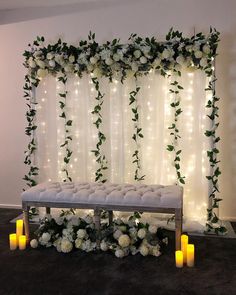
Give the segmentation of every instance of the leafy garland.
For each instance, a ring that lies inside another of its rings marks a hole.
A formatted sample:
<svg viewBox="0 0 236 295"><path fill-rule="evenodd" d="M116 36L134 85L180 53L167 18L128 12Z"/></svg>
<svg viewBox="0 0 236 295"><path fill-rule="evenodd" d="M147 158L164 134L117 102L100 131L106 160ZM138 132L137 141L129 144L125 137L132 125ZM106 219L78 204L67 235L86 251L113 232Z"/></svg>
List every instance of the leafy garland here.
<svg viewBox="0 0 236 295"><path fill-rule="evenodd" d="M181 136L179 135L178 122L178 118L182 112L182 110L180 106L180 99L178 95L183 88L176 79L174 82L170 83L171 88L170 86L169 92L174 96L173 100L170 104L170 105L174 112L174 122L168 128L170 131L170 136L172 137L172 141L171 144L167 145L167 150L174 153L174 166L176 171L177 181L178 183L185 184L184 177L185 179L185 177L181 175L180 168L180 161L181 161L180 157L181 151L178 147L178 141Z"/></svg>
<svg viewBox="0 0 236 295"><path fill-rule="evenodd" d="M108 169L107 165L107 161L105 156L106 155L102 153L101 149L106 140L106 138L104 134L101 130L102 120L102 116L101 112L103 103L104 102L103 100L104 94L102 94L99 87L99 83L98 79L95 77L91 79L93 83L97 92L97 96L95 98L97 102L97 103L94 107L92 114L97 116L95 121L92 123L96 126L98 133L98 141L96 145L96 149L92 151L96 157L96 161L99 165L99 166L95 173L95 181L98 181L104 183L108 180L105 178L104 171Z"/></svg>
<svg viewBox="0 0 236 295"><path fill-rule="evenodd" d="M70 177L68 169L68 165L70 162L73 153L70 147L70 143L71 143L73 138L71 133L71 129L73 121L67 118L66 105L67 92L66 90L60 93L59 92L60 101L59 101L61 112L62 113L58 116L64 120L65 134L65 138L63 143L59 146L65 149L65 155L63 160L65 164L65 167L63 167L62 172L66 173L65 174L65 178L62 180L65 182L67 181L72 182L72 178ZM67 81L67 77L64 73L63 75L58 77L58 81L63 83L65 87Z"/></svg>
<svg viewBox="0 0 236 295"><path fill-rule="evenodd" d="M26 115L28 122L26 133L30 138L26 154L25 163L30 166L28 174L24 178L30 187L36 184L35 178L38 173L38 168L32 164L32 158L37 148L34 135L33 134L37 127L34 122L35 114L36 116L35 103L31 98L33 88L38 86L41 79L49 74L56 76L60 73L71 74L75 74L81 77L85 74L93 73L94 78L107 77L112 83L113 77L123 82L127 77L147 75L151 69L163 76L168 76L168 72L177 72L180 76L182 68L197 69L203 70L209 78L213 76L212 64L217 54L216 52L219 40L219 32L211 28L210 33L206 35L199 33L191 37L183 37L182 33L171 29L167 35L165 42L161 42L154 38L145 38L132 34L126 44L122 44L118 38L100 45L95 40L95 34L90 33L87 40L81 40L77 46L69 45L60 39L54 44L49 44L44 47L44 37L39 37L30 45L30 50L24 52L25 61L24 65L29 70L25 78L25 84L24 88L29 110L27 111ZM213 201L213 207L217 206L221 199L216 197L216 192L218 192L218 179L220 172L215 159L219 151L215 147L208 151L208 158L211 165L215 162L213 168L213 175L207 176L210 184L213 185L213 189L209 196ZM173 148L175 155L175 166L179 182L184 184L184 177L180 174L180 151ZM214 117L216 117L215 111L217 110L215 94L213 90L213 100L207 107L214 111ZM212 211L208 211L208 224L217 219L216 213ZM213 139L218 140L213 131L207 130L205 134ZM136 164L137 169L135 173L137 180L139 177L139 153ZM179 108L175 101L173 105L175 112L175 118L178 119L179 114L176 113ZM175 129L171 129L174 137L179 135ZM214 78L208 88L214 87ZM215 122L213 128L217 128L219 124ZM103 180L103 173L98 180ZM66 158L71 158L68 154ZM98 138L99 142L102 138Z"/></svg>
<svg viewBox="0 0 236 295"><path fill-rule="evenodd" d="M132 163L133 163L137 166L136 167L134 175L134 179L137 181L141 181L144 180L145 176L145 175L140 176L139 173L141 168L141 164L139 146L139 139L142 138L143 138L142 129L139 125L139 116L140 118L139 110L137 102L137 95L140 89L141 88L136 86L136 90L131 91L129 94L129 105L132 106L132 113L133 115L132 120L134 123L134 133L132 137L136 145L136 148L132 156L133 160L134 159ZM136 81L137 83L137 78Z"/></svg>

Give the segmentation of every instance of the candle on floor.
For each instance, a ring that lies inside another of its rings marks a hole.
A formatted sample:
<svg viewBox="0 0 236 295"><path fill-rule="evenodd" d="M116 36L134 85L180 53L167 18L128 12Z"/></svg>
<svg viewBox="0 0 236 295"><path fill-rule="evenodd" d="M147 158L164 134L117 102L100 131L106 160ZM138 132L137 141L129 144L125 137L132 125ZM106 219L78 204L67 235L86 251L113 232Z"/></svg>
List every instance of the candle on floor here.
<svg viewBox="0 0 236 295"><path fill-rule="evenodd" d="M20 236L23 235L23 220L21 219L19 220L17 220L16 223L16 232L17 238L18 240Z"/></svg>
<svg viewBox="0 0 236 295"><path fill-rule="evenodd" d="M194 249L194 245L192 244L188 244L187 247L187 266L189 267L193 267L194 265L194 251L195 253Z"/></svg>
<svg viewBox="0 0 236 295"><path fill-rule="evenodd" d="M26 248L26 236L25 235L21 235L20 237L19 235L19 249L21 250L25 250Z"/></svg>
<svg viewBox="0 0 236 295"><path fill-rule="evenodd" d="M188 236L186 235L181 235L181 249L183 253L183 262L186 263L187 263L187 250L188 240Z"/></svg>
<svg viewBox="0 0 236 295"><path fill-rule="evenodd" d="M15 234L10 234L9 237L10 250L14 250L17 249L17 235Z"/></svg>
<svg viewBox="0 0 236 295"><path fill-rule="evenodd" d="M176 267L178 268L182 268L183 266L183 252L181 250L177 250L175 253Z"/></svg>

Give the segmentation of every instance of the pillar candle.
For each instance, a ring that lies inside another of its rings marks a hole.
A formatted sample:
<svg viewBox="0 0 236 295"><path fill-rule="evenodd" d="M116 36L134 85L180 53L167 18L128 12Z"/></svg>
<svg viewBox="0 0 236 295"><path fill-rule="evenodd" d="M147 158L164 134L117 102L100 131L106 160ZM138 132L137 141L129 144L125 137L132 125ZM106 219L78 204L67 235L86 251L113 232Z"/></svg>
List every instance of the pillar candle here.
<svg viewBox="0 0 236 295"><path fill-rule="evenodd" d="M19 235L19 249L22 250L26 249L26 236L25 235L21 235L20 237Z"/></svg>
<svg viewBox="0 0 236 295"><path fill-rule="evenodd" d="M186 263L187 263L187 250L188 240L188 236L186 235L181 235L181 249L183 253L183 262Z"/></svg>
<svg viewBox="0 0 236 295"><path fill-rule="evenodd" d="M194 245L192 244L188 244L187 247L187 266L189 267L193 267L194 265L194 251L195 253L194 249Z"/></svg>
<svg viewBox="0 0 236 295"><path fill-rule="evenodd" d="M15 234L10 234L9 237L10 250L15 250L17 247L17 235Z"/></svg>
<svg viewBox="0 0 236 295"><path fill-rule="evenodd" d="M177 250L175 253L176 267L178 268L182 268L183 266L183 252L181 250Z"/></svg>
<svg viewBox="0 0 236 295"><path fill-rule="evenodd" d="M19 220L17 220L16 223L16 232L17 238L18 240L20 236L23 235L23 220L21 219Z"/></svg>

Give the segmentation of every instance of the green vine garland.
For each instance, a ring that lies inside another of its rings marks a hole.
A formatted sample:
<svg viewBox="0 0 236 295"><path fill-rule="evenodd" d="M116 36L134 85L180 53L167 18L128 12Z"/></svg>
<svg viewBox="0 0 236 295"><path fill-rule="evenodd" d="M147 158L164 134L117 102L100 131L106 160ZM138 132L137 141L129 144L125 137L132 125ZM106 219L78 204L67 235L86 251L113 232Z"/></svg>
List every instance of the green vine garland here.
<svg viewBox="0 0 236 295"><path fill-rule="evenodd" d="M100 182L105 183L107 180L104 174L104 171L108 169L107 165L107 161L105 156L106 155L102 153L101 149L106 140L106 138L104 134L101 129L102 121L102 115L101 113L102 107L104 100L103 101L104 94L101 93L98 80L95 76L92 80L93 84L94 84L97 95L95 98L97 102L97 103L94 107L92 114L96 116L96 120L92 123L96 126L98 133L98 141L96 145L96 149L91 151L95 154L96 159L96 163L97 162L99 166L95 173L95 181L99 181Z"/></svg>
<svg viewBox="0 0 236 295"><path fill-rule="evenodd" d="M171 71L181 75L182 68L197 69L203 70L208 76L213 78L208 90L212 92L213 97L212 101L208 102L207 107L212 110L211 116L218 117L217 112L218 108L216 104L218 99L215 95L215 88L214 84L216 80L212 68L213 61L217 55L216 52L219 40L219 33L214 29L210 29L210 34L206 35L199 33L191 37L184 37L181 32L171 29L167 35L165 42L159 41L155 38L145 38L132 34L126 44L122 44L118 38L100 45L95 40L95 34L90 33L87 40L81 40L77 46L69 45L60 39L54 44L44 45L44 37L39 37L30 45L30 50L24 52L25 62L24 64L28 71L25 77L25 83L24 90L28 108L26 115L28 124L26 128L26 133L29 137L28 149L26 152L25 162L29 167L29 172L24 178L29 186L35 185L38 173L38 169L33 162L33 157L37 147L34 133L37 127L35 124L36 108L35 110L36 103L33 99L32 92L33 88L37 87L41 79L49 74L56 76L61 73L66 74L75 74L81 77L85 74L93 74L94 80L93 82L96 88L99 77L107 77L111 82L114 77L122 82L128 77L132 76L136 77L146 75L152 70L161 75L167 77ZM215 145L219 139L215 133L219 123L209 117L213 123L212 130L207 130L205 135L212 139L214 147L207 153L210 165L212 165L213 174L207 177L212 188L208 198L212 201L212 207L208 211L208 229L217 232L224 232L223 226L216 228L211 225L218 222L218 218L216 212L212 209L217 208L221 199L216 196L218 192L218 178L220 174L217 157L218 151ZM100 149L105 140L105 135L100 133L97 149L99 154L94 152L97 161L100 165L99 169L96 174L97 181L105 181L103 172L106 168L106 160L100 153ZM175 152L175 165L178 181L184 184L184 177L180 173L180 150L175 149L175 146L172 144L167 147L171 152ZM139 176L140 161L139 153L134 152L133 157L137 167L135 174L137 181L144 176ZM171 106L175 112L175 119L178 119L180 107L175 99ZM170 128L172 139L179 136L178 129L171 125ZM70 141L64 146L68 149L65 159L68 165L71 155L68 146L71 139L66 138ZM137 124L135 128L135 133L136 139L140 137L141 131ZM99 83L97 93L98 106L102 99L99 94ZM182 90L173 89L181 85L171 85L171 90L176 91ZM99 118L101 114L100 110L94 112ZM131 91L130 97L138 91L136 87L133 93ZM70 176L66 174L66 178L70 181ZM65 117L65 125L69 121ZM96 129L100 130L100 126L101 122ZM67 98L62 96L62 100Z"/></svg>
<svg viewBox="0 0 236 295"><path fill-rule="evenodd" d="M72 120L67 118L66 105L67 92L66 90L60 93L59 92L60 101L59 101L61 112L62 113L58 116L63 119L64 119L65 137L64 141L60 146L60 147L65 149L65 155L63 160L65 164L65 166L62 170L65 174L65 178L62 180L65 182L67 181L72 182L72 178L69 174L68 168L68 164L69 164L73 153L70 147L70 143L71 143L73 138L71 133L71 129L73 122ZM66 86L67 78L65 74L57 78L58 81L62 83Z"/></svg>

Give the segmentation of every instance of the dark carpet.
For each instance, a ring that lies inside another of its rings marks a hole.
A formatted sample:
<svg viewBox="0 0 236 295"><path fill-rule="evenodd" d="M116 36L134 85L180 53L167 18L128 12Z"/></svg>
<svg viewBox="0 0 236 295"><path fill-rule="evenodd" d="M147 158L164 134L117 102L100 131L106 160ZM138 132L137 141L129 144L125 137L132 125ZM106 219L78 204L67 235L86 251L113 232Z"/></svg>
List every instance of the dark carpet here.
<svg viewBox="0 0 236 295"><path fill-rule="evenodd" d="M236 239L228 239L205 237L190 237L191 242L195 244L196 250L196 267L190 268L176 269L174 259L174 236L172 232L167 233L170 239L170 243L162 257L156 258L152 257L130 256L123 259L117 259L113 255L105 253L83 253L75 251L68 254L57 253L55 249L28 249L24 251L9 251L8 234L15 231L15 225L8 222L18 214L21 210L0 209L0 293L5 295L12 294L22 295L33 294L47 294L109 295L140 295L144 294L151 295L186 295L217 294L231 295L236 294ZM236 224L232 225L236 228Z"/></svg>

